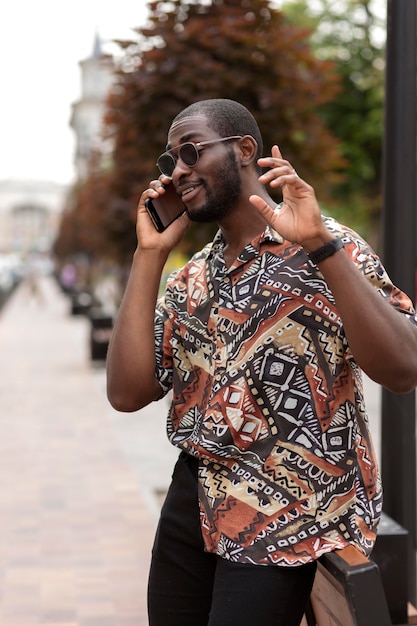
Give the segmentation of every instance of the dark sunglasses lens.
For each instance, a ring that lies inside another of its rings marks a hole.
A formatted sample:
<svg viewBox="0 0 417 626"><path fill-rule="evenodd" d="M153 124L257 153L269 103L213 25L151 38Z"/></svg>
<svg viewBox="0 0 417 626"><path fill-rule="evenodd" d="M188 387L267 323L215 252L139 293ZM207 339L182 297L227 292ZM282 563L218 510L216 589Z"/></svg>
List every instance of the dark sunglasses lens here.
<svg viewBox="0 0 417 626"><path fill-rule="evenodd" d="M192 167L196 165L198 161L199 155L198 149L195 144L191 143L186 143L181 146L179 150L179 156L185 165Z"/></svg>
<svg viewBox="0 0 417 626"><path fill-rule="evenodd" d="M175 168L176 162L171 154L165 153L158 158L157 165L162 174L166 175L171 177Z"/></svg>

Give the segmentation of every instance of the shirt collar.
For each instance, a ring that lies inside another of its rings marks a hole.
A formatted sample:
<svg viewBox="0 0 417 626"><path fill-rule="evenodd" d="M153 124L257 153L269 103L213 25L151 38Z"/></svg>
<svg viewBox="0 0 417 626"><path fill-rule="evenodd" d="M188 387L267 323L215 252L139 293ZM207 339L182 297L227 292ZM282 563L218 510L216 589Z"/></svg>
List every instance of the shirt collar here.
<svg viewBox="0 0 417 626"><path fill-rule="evenodd" d="M260 234L255 236L255 237L252 241L248 243L245 249L249 246L253 248L253 247L259 250L260 246L265 242L272 241L281 244L284 242L284 238L275 230L267 223L265 230ZM225 246L225 242L222 235L221 230L218 230L211 244L210 249L210 255L221 249Z"/></svg>

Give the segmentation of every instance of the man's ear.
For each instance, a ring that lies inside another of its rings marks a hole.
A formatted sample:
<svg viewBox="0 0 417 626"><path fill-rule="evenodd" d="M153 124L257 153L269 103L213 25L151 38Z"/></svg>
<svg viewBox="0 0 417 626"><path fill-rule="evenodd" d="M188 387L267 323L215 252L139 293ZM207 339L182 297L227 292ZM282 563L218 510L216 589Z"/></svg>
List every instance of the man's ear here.
<svg viewBox="0 0 417 626"><path fill-rule="evenodd" d="M258 147L256 140L250 135L246 135L239 141L240 157L241 166L245 167L256 162Z"/></svg>

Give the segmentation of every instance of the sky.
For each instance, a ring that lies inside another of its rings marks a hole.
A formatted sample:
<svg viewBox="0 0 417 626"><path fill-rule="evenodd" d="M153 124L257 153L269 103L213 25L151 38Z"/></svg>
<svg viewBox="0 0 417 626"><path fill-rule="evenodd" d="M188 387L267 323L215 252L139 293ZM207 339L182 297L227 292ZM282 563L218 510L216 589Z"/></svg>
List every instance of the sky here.
<svg viewBox="0 0 417 626"><path fill-rule="evenodd" d="M81 97L81 75L78 62L92 55L96 30L103 42L105 50L112 52L118 50L110 43L115 38L129 38L134 34L132 29L145 23L148 12L146 0L119 0L112 2L97 0L13 0L4 4L0 19L0 75L1 85L0 108L0 180L42 180L63 183L71 183L75 176L73 165L75 138L69 124L72 103Z"/></svg>
<svg viewBox="0 0 417 626"><path fill-rule="evenodd" d="M81 97L81 76L79 62L91 56L96 32L100 35L105 51L116 52L117 48L110 43L114 39L128 39L134 34L133 29L144 24L148 13L147 0L118 0L113 3L100 0L11 0L3 9L0 19L0 74L1 86L0 109L0 180L42 180L68 184L74 181L75 175L73 164L75 145L75 136L69 125L72 104ZM275 7L281 5L281 0L274 0Z"/></svg>

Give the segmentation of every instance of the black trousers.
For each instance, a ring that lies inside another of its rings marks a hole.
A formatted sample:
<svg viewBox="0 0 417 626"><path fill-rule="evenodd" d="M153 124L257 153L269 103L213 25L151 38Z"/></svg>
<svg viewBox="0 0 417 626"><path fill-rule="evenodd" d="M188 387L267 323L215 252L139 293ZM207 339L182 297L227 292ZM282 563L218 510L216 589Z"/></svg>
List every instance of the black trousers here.
<svg viewBox="0 0 417 626"><path fill-rule="evenodd" d="M204 551L203 540L200 527L197 494L197 460L182 452L174 469L172 482L162 509L153 549L148 589L149 626L299 626L310 594L316 569L316 562L298 567L263 566L232 563L222 558Z"/></svg>

